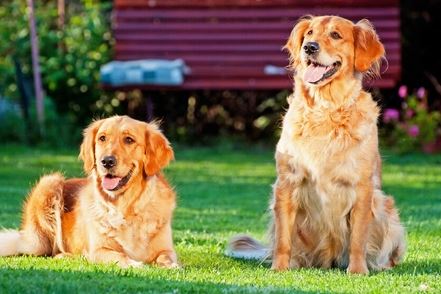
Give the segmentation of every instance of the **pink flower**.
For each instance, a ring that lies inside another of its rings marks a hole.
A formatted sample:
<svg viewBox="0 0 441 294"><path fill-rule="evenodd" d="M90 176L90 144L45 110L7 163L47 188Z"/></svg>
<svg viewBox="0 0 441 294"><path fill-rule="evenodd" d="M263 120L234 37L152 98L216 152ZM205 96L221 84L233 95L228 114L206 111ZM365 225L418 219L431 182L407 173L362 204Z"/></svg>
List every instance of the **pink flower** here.
<svg viewBox="0 0 441 294"><path fill-rule="evenodd" d="M407 109L405 113L406 118L412 118L414 115L415 114L413 110L411 109Z"/></svg>
<svg viewBox="0 0 441 294"><path fill-rule="evenodd" d="M399 119L399 112L397 109L389 108L385 110L383 117L383 121L384 123L388 123L394 121L398 121Z"/></svg>
<svg viewBox="0 0 441 294"><path fill-rule="evenodd" d="M409 136L414 137L414 138L418 136L420 132L419 127L416 125L411 125L408 129L407 131Z"/></svg>
<svg viewBox="0 0 441 294"><path fill-rule="evenodd" d="M402 99L403 97L403 99L407 97L408 93L408 90L406 85L403 85L399 87L398 94Z"/></svg>
<svg viewBox="0 0 441 294"><path fill-rule="evenodd" d="M426 89L424 87L420 87L419 89L418 87L417 93L417 97L421 99L424 99L422 98L426 97Z"/></svg>

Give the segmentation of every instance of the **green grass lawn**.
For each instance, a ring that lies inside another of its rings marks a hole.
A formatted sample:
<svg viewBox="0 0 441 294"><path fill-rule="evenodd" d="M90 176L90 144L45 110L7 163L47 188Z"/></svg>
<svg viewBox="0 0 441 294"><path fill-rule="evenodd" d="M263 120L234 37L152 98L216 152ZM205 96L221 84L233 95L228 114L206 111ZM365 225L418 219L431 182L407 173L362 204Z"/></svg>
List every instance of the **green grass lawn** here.
<svg viewBox="0 0 441 294"><path fill-rule="evenodd" d="M441 292L441 156L414 155L400 156L389 154L384 155L384 188L386 192L394 195L408 233L408 251L403 263L391 271L371 274L365 277L349 276L342 270L301 269L282 273L272 272L266 264L229 259L222 254L229 237L237 233L246 232L260 239L264 238L268 220L267 209L272 183L275 177L272 151L253 148L181 148L176 149L176 159L166 171L169 180L176 188L179 198L174 220L174 238L182 269L176 270L166 270L150 266L140 269L123 270L113 265L92 265L82 258L59 260L37 257L16 257L0 258L0 293L53 292L73 293L78 292L118 293L127 292L166 292L170 293L189 292L275 292L377 293ZM83 173L75 151L52 151L13 146L0 146L0 227L15 228L19 226L22 201L30 188L43 173L60 170L68 176L79 176Z"/></svg>

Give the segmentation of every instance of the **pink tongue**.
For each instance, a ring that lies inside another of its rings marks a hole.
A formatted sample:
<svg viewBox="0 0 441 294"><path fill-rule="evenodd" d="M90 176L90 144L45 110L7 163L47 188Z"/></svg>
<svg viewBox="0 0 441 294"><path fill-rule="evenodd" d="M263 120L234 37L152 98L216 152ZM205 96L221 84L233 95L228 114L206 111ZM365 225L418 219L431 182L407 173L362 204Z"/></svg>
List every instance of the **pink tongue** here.
<svg viewBox="0 0 441 294"><path fill-rule="evenodd" d="M318 66L314 66L312 63L311 65L309 65L304 73L304 80L307 82L314 83L320 80L326 72L327 71L329 67Z"/></svg>
<svg viewBox="0 0 441 294"><path fill-rule="evenodd" d="M108 177L104 177L102 181L102 183L103 187L107 190L112 190L116 188L119 183L121 179L120 177L114 177L112 178Z"/></svg>

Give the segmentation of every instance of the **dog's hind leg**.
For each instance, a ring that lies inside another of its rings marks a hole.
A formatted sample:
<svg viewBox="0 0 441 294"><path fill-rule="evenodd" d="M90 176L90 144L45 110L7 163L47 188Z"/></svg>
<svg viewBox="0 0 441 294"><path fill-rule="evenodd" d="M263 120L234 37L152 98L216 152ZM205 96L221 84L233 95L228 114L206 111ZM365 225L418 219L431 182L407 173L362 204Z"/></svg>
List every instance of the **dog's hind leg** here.
<svg viewBox="0 0 441 294"><path fill-rule="evenodd" d="M391 239L392 247L393 248L390 254L388 266L391 268L400 263L403 258L404 254L406 250L405 231L404 227L400 222L398 210L395 207L394 201L392 197L385 197L385 205L386 213L388 216L388 234L387 238Z"/></svg>
<svg viewBox="0 0 441 294"><path fill-rule="evenodd" d="M63 251L61 224L61 217L64 209L63 190L64 177L60 173L56 173L42 177L38 183L34 188L27 199L23 211L23 218L20 233L20 241L18 245L18 254L43 255L54 255Z"/></svg>
<svg viewBox="0 0 441 294"><path fill-rule="evenodd" d="M375 270L390 269L399 263L402 259L406 249L405 234L405 230L402 224L400 223L398 211L395 207L393 198L387 196L380 190L375 190L374 195L373 208L374 220L370 231L368 245L369 267Z"/></svg>

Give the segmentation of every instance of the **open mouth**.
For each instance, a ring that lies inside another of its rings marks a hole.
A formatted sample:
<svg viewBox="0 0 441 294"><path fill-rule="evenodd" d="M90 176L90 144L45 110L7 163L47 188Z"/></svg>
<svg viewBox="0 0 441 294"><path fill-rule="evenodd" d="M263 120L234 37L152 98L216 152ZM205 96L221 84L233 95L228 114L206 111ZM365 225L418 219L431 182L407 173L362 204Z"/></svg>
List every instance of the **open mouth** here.
<svg viewBox="0 0 441 294"><path fill-rule="evenodd" d="M120 177L110 174L105 175L102 179L102 185L105 190L112 191L116 191L125 186L130 179L132 175L134 167L128 173L125 177Z"/></svg>
<svg viewBox="0 0 441 294"><path fill-rule="evenodd" d="M304 73L304 80L309 83L316 84L330 77L336 73L340 67L342 62L338 61L335 62L331 65L327 66L311 60L307 60L307 67Z"/></svg>

